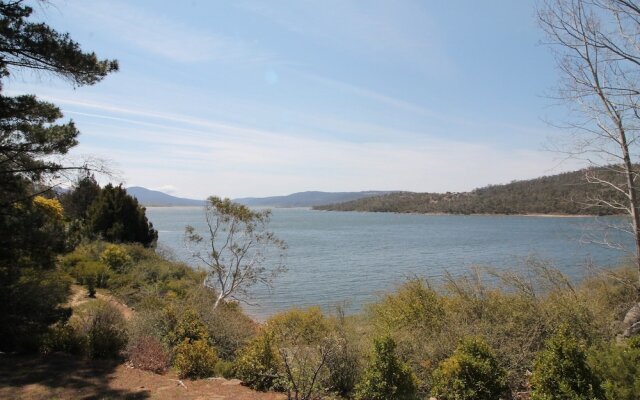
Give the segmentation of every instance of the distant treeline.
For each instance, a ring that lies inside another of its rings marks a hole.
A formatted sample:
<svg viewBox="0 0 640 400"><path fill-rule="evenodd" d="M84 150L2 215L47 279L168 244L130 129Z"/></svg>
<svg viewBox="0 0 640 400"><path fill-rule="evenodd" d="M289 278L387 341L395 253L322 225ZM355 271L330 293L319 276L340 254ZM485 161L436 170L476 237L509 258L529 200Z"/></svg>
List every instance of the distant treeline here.
<svg viewBox="0 0 640 400"><path fill-rule="evenodd" d="M317 210L416 213L475 214L561 214L576 215L580 214L597 215L611 215L623 212L606 207L593 206L593 198L624 201L615 191L606 186L587 182L585 177L587 173L611 181L616 181L616 174L609 168L601 168L570 172L500 185L491 185L468 192L456 193L426 193L398 192L341 203L313 207Z"/></svg>

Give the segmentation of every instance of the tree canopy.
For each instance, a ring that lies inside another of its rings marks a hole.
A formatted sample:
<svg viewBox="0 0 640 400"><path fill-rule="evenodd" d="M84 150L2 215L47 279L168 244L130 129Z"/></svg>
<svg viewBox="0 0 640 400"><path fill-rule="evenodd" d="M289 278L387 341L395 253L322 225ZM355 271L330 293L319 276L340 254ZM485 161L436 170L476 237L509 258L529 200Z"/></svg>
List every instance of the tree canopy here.
<svg viewBox="0 0 640 400"><path fill-rule="evenodd" d="M72 40L68 34L58 32L44 23L33 20L33 9L22 0L0 2L0 340L2 351L29 347L28 338L35 338L50 324L66 316L59 304L65 302L70 284L53 269L55 256L64 250L65 231L62 223L61 206L51 198L49 180L65 169L82 169L81 166L68 166L58 160L76 145L79 132L72 121L59 122L63 115L60 109L53 104L39 100L33 95L6 96L4 92L3 80L20 71L33 71L53 74L77 86L94 84L119 68L115 60L100 59L92 52L83 51L78 43Z"/></svg>
<svg viewBox="0 0 640 400"><path fill-rule="evenodd" d="M87 210L87 228L89 233L111 242L138 242L147 247L154 245L157 240L157 232L147 218L145 214L145 208L139 205L137 199L129 195L121 185L115 186L108 184L100 192L96 199Z"/></svg>

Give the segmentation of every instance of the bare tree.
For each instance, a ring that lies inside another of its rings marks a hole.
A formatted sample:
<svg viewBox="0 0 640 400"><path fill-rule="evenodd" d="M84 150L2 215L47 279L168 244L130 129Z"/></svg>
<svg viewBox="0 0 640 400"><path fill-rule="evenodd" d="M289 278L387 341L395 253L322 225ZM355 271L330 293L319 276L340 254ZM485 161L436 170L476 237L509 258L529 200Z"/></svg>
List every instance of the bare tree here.
<svg viewBox="0 0 640 400"><path fill-rule="evenodd" d="M571 133L569 142L560 147L568 156L584 160L591 166L585 177L587 181L601 186L602 190L588 201L588 205L612 209L629 216L628 221L615 227L632 235L634 240L633 254L640 278L640 220L637 182L638 174L637 155L638 136L640 125L640 4L633 0L544 0L538 9L538 19L554 52L561 78L557 93L558 99L566 102L570 111L565 124ZM605 236L600 243L613 247L620 247Z"/></svg>
<svg viewBox="0 0 640 400"><path fill-rule="evenodd" d="M185 227L185 238L193 257L207 266L207 274L203 284L216 292L215 309L223 300L230 299L246 302L249 295L249 289L256 284L271 285L274 278L286 269L284 263L286 244L269 231L270 210L254 211L243 205L234 203L227 199L212 196L208 198L204 209L208 236L206 240L191 226Z"/></svg>

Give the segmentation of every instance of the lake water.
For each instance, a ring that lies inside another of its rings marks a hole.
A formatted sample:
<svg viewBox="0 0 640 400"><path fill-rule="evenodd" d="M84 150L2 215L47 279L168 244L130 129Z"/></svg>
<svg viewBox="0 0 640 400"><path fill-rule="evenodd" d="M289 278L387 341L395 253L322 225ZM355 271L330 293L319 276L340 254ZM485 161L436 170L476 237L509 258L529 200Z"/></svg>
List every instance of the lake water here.
<svg viewBox="0 0 640 400"><path fill-rule="evenodd" d="M466 216L312 211L308 209L274 209L270 229L288 244L287 259L288 271L277 278L272 291L259 287L255 288L251 301L259 305L243 307L256 319L263 319L274 313L296 306L320 305L326 309L345 302L348 311L356 311L410 276L414 275L437 279L447 271L453 274L467 273L472 265L492 266L498 268L517 268L527 257L534 256L549 260L570 276L576 278L583 276L586 262L590 260L601 266L614 266L623 260L623 253L591 244L579 243L585 226L593 222L594 218L527 217L521 216ZM183 241L184 227L190 225L203 232L205 227L203 211L201 207L148 207L147 216L159 232L159 246L171 249L178 259L195 264L189 257Z"/></svg>

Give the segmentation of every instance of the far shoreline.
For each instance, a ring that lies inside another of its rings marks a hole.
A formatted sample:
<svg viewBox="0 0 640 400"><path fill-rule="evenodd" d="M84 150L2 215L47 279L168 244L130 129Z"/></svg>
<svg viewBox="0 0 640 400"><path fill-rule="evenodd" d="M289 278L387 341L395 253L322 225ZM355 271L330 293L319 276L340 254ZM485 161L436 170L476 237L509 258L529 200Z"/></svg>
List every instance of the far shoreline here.
<svg viewBox="0 0 640 400"><path fill-rule="evenodd" d="M624 216L624 214L605 215L585 214L567 214L551 213L547 214L543 213L514 213L510 214L500 213L471 213L467 214L457 213L431 213L409 212L387 211L346 210L328 210L311 208L312 211L331 212L350 212L363 213L386 214L411 215L436 216L469 216L518 217L549 218L587 218L610 217L617 217Z"/></svg>

